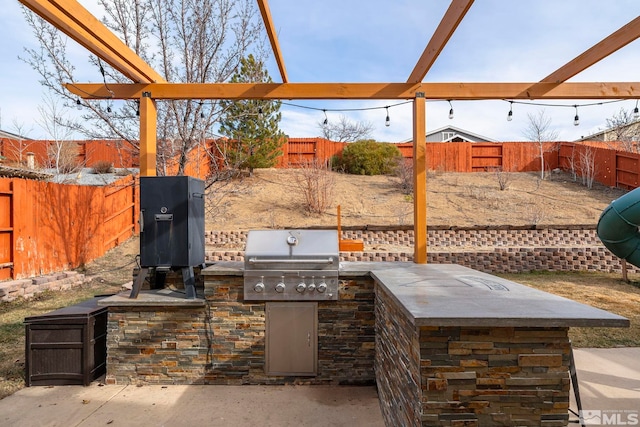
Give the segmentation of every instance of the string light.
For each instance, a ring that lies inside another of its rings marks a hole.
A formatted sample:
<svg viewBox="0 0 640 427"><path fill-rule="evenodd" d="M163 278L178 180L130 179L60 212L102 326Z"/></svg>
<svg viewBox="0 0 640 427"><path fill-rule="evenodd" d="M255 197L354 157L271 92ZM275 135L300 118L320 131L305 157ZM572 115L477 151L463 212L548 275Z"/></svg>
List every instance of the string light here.
<svg viewBox="0 0 640 427"><path fill-rule="evenodd" d="M79 97L76 101L76 108L79 110L83 109L82 108L82 103Z"/></svg>
<svg viewBox="0 0 640 427"><path fill-rule="evenodd" d="M140 117L140 101L138 100L136 100L137 107L136 110L136 116Z"/></svg>
<svg viewBox="0 0 640 427"><path fill-rule="evenodd" d="M521 100L502 100L509 103L510 107L507 116L507 121L513 121L513 104L519 104L544 107L561 108L575 108L574 126L578 126L580 122L578 111L579 107L595 106L626 101L623 99L616 99L612 100L604 101L580 104L556 104L533 101ZM398 106L413 102L413 100L409 100L390 105L371 107L349 108L337 108L333 109L325 108L313 107L297 104L281 101L280 104L293 107L317 111L322 111L324 115L322 126L328 126L328 118L327 111L336 112L363 111L385 109L386 113L385 126L390 126L390 121L389 108ZM639 98L636 102L636 106L633 110L633 115L634 119L640 119ZM450 108L449 113L449 119L454 119L454 111L451 100L446 100L449 104ZM426 102L442 102L443 100L431 99ZM261 114L262 109L259 109L258 115ZM76 103L80 106L80 99ZM203 112L200 117L204 117Z"/></svg>
<svg viewBox="0 0 640 427"><path fill-rule="evenodd" d="M106 90L111 94L110 98L114 98L115 96L114 92L110 89L106 81L106 78L105 71L100 60L100 58L98 58L98 60L99 70L102 76L104 85Z"/></svg>
<svg viewBox="0 0 640 427"><path fill-rule="evenodd" d="M259 106L258 113L258 119L261 120L264 118L263 109L260 107Z"/></svg>

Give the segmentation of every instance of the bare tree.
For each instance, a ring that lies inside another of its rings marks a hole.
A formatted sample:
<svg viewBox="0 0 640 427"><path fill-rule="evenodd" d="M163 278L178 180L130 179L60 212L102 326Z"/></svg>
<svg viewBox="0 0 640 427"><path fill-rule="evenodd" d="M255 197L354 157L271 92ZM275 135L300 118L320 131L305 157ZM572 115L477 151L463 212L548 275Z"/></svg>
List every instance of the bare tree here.
<svg viewBox="0 0 640 427"><path fill-rule="evenodd" d="M628 110L621 108L619 112L615 114L610 118L606 119L608 129L605 133L605 141L618 141L622 143L622 150L630 152L640 152L640 148L637 143L640 139L640 123Z"/></svg>
<svg viewBox="0 0 640 427"><path fill-rule="evenodd" d="M31 128L27 129L26 125L14 118L12 121L12 130L16 133L16 138L10 141L6 146L6 154L10 155L12 160L14 160L21 165L26 161L26 154L30 149L30 148L34 141L24 137L31 132Z"/></svg>
<svg viewBox="0 0 640 427"><path fill-rule="evenodd" d="M596 150L592 147L587 146L583 146L579 154L578 166L583 185L590 189L592 188L595 179L596 171Z"/></svg>
<svg viewBox="0 0 640 427"><path fill-rule="evenodd" d="M71 140L73 132L70 128L63 124L69 120L67 117L68 113L67 109L60 100L48 95L43 100L43 105L38 107L40 118L38 122L48 136L50 140L47 150L49 164L48 166L55 169L57 173L68 173L73 171L79 167L77 156L79 151L76 143Z"/></svg>
<svg viewBox="0 0 640 427"><path fill-rule="evenodd" d="M540 110L537 114L528 113L528 123L526 127L523 131L523 135L529 140L537 143L538 147L538 155L540 159L541 171L540 179L544 181L545 175L545 153L553 151L558 148L554 146L550 148L547 143L557 140L558 134L557 130L551 128L552 119L546 115L544 110Z"/></svg>
<svg viewBox="0 0 640 427"><path fill-rule="evenodd" d="M340 119L336 122L325 120L318 122L318 125L322 131L322 134L325 139L338 142L353 142L365 139L370 139L370 136L373 129L373 124L369 122L364 122L352 121L344 115L340 115Z"/></svg>
<svg viewBox="0 0 640 427"><path fill-rule="evenodd" d="M150 64L169 82L205 83L227 81L236 71L241 60L251 48L256 56L262 56L261 33L254 2L250 0L98 0L105 12L103 23L124 41L132 50ZM167 161L178 158L178 175L183 174L188 160L188 153L206 138L212 137L214 127L222 110L218 102L200 100L158 101L157 153L159 174L167 174ZM39 73L44 86L65 101L66 106L75 106L78 100L61 85L77 81L76 71L66 53L66 38L50 25L25 9L25 16L39 42L40 49L26 49L27 57L23 59ZM82 101L82 120L75 122L67 121L64 125L88 138L106 139L111 138L127 141L135 150L139 149L139 127L137 114L139 107L136 101L117 101L106 99L95 101ZM108 90L110 82L129 82L126 78L93 56L89 59Z"/></svg>
<svg viewBox="0 0 640 427"><path fill-rule="evenodd" d="M571 148L571 153L570 157L567 158L567 162L574 182L577 181L578 167L578 159L576 159L576 146L574 143Z"/></svg>

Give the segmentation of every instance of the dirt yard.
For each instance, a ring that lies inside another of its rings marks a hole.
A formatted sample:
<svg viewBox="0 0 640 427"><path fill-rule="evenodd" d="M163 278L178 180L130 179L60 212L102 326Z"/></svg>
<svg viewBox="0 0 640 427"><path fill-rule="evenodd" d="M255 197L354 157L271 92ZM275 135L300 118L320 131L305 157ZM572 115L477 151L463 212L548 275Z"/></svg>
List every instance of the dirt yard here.
<svg viewBox="0 0 640 427"><path fill-rule="evenodd" d="M337 224L336 206L341 205L342 226L383 225L413 225L413 195L401 193L398 178L386 176L363 176L332 173L334 183L332 203L324 215L306 212L304 198L298 182L299 172L294 169L258 169L253 176L235 180L229 184L221 185L207 195L211 203L208 209L206 229L211 230L244 230L266 228L329 226ZM498 177L495 173L442 173L430 172L427 177L428 225L469 226L476 225L595 224L604 208L613 200L623 194L622 191L598 185L588 189L564 173L554 173L542 182L538 173L512 173L507 175L507 189L500 191Z"/></svg>
<svg viewBox="0 0 640 427"><path fill-rule="evenodd" d="M335 181L334 197L327 212L321 215L306 213L302 194L296 180L296 170L256 170L255 176L233 181L210 193L206 229L211 230L245 230L261 228L332 226L337 224L336 205L342 205L342 223L346 226L369 225L408 225L413 223L412 197L399 191L398 179L390 177L331 174ZM602 210L623 192L600 186L590 190L575 182L566 174L558 173L541 182L533 172L508 175L508 189L500 191L497 175L490 173L460 174L431 172L428 177L428 225L466 226L473 225L595 224ZM47 312L95 295L118 292L123 284L131 280L139 245L139 238L133 238L80 269L87 277L87 283L73 292L48 292L28 301L21 300L0 304L0 344L0 399L24 386L24 351L23 320L25 316ZM590 347L639 346L638 288L637 280L631 284L622 283L617 275L585 273L549 273L543 274L504 275L513 280L627 316L632 322L631 329L573 329L572 338L577 345ZM621 306L618 301L629 301Z"/></svg>

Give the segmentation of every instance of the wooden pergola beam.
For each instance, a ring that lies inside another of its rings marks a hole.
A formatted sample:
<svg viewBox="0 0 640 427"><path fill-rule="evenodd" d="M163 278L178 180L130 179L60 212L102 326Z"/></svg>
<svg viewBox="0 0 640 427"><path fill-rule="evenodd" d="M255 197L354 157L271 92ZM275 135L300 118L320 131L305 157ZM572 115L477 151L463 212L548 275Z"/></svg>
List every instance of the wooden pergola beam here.
<svg viewBox="0 0 640 427"><path fill-rule="evenodd" d="M416 84L402 83L166 83L144 84L109 84L108 90L103 84L89 83L70 83L65 86L70 92L84 99L139 99L144 92L150 92L155 100L200 99L227 99L231 100L250 99L276 100L283 99L374 99L378 100L413 99L417 92L424 92L426 100L476 100L499 99L555 99L559 100L594 99L635 99L640 97L640 82L568 82L560 84L537 83L420 83Z"/></svg>
<svg viewBox="0 0 640 427"><path fill-rule="evenodd" d="M107 63L134 82L141 83L156 83L165 82L165 79L143 60L87 10L75 0L18 0L23 4L38 15Z"/></svg>
<svg viewBox="0 0 640 427"><path fill-rule="evenodd" d="M598 43L540 81L544 83L562 83L593 65L623 47L640 37L640 15Z"/></svg>
<svg viewBox="0 0 640 427"><path fill-rule="evenodd" d="M270 11L267 0L257 0L264 24L271 46L281 77L283 83L288 83L288 78L282 54Z"/></svg>
<svg viewBox="0 0 640 427"><path fill-rule="evenodd" d="M422 81L434 63L448 41L453 34L475 0L453 0L450 5L410 75L407 80L407 83L416 83Z"/></svg>
<svg viewBox="0 0 640 427"><path fill-rule="evenodd" d="M413 103L413 160L414 208L414 263L421 264L427 264L427 244L428 240L427 235L427 190L426 186L427 182L426 141L426 113L424 93L417 93Z"/></svg>

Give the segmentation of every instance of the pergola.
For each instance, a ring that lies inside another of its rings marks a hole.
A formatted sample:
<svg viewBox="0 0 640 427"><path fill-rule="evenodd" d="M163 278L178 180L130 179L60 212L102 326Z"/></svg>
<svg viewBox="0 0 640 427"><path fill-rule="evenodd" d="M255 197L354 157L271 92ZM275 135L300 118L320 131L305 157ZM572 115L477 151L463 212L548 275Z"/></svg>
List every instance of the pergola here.
<svg viewBox="0 0 640 427"><path fill-rule="evenodd" d="M70 83L65 86L70 92L84 99L135 99L140 101L140 173L144 176L155 175L156 157L156 100L177 99L224 99L229 100L252 99L268 100L351 99L413 100L414 184L414 263L426 263L427 258L426 147L425 100L486 100L509 99L513 100L570 99L640 99L640 82L567 82L567 80L640 37L640 16L634 19L547 76L536 82L504 83L466 83L462 82L428 83L423 80L462 20L473 4L474 0L452 0L451 3L406 81L375 83L294 83L289 80L267 0L257 0L262 17L280 73L281 83L209 83L201 84L168 82L75 0L19 0L26 6L133 81L129 84L109 84L108 90L104 84Z"/></svg>

